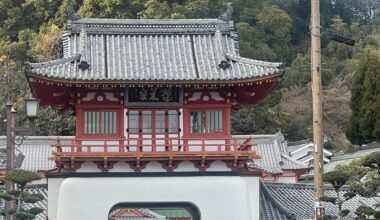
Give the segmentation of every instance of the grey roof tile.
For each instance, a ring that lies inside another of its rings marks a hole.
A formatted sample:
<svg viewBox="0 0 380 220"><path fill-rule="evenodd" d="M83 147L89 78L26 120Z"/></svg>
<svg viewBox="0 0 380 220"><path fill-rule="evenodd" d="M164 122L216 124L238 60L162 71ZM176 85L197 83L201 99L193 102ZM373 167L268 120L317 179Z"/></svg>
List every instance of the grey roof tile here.
<svg viewBox="0 0 380 220"><path fill-rule="evenodd" d="M284 209L276 200L271 194L270 192L265 185L266 184L260 183L260 220L292 220L294 219L294 215L293 215Z"/></svg>
<svg viewBox="0 0 380 220"><path fill-rule="evenodd" d="M18 151L15 153L24 155L24 158L21 164L21 169L29 170L31 171L46 170L55 169L55 162L49 159L52 155L53 148L51 145L55 143L58 137L55 136L30 136L26 138L20 146L17 146ZM6 139L4 136L0 136L0 148L6 146ZM69 138L69 139L74 137L59 137L62 139Z"/></svg>
<svg viewBox="0 0 380 220"><path fill-rule="evenodd" d="M299 220L309 219L313 218L314 214L314 190L312 184L295 184L273 183L264 183L268 193L272 196L268 199L275 200L280 207L285 210L289 213L294 215ZM352 212L344 219L354 219L355 216L354 213L357 207L364 204L368 206L372 206L380 202L380 197L369 198L365 198L357 196L352 199L347 201L343 205L343 209L348 209ZM330 203L323 203L325 210L326 214L331 215L336 215L338 212L338 208ZM332 187L326 184L325 189L325 195L335 197L336 194ZM343 189L344 192L346 189Z"/></svg>
<svg viewBox="0 0 380 220"><path fill-rule="evenodd" d="M307 166L287 156L287 148L286 143L284 140L284 136L280 133L270 135L233 135L233 137L237 137L242 140L250 138L252 139L253 146L253 150L255 150L257 155L261 156L261 159L255 160L248 165L258 168L262 169L266 172L275 174L279 174L283 173L283 170L303 169L307 169Z"/></svg>
<svg viewBox="0 0 380 220"><path fill-rule="evenodd" d="M47 198L48 194L47 185L45 184L38 184L36 185L30 185L26 186L26 191L33 194L37 194L37 193L42 195L44 199L33 204L29 203L23 203L21 204L24 210L25 209L29 209L35 207L41 208L43 211L42 213L38 214L35 218L35 220L46 220L47 218L47 209L48 205L47 202L48 202ZM4 209L5 204L3 199L0 199L0 209ZM5 218L2 216L0 216L0 220L2 220Z"/></svg>
<svg viewBox="0 0 380 220"><path fill-rule="evenodd" d="M300 162L284 154L281 154L282 160L280 161L284 162L282 164L282 169L286 170L301 169L308 169L308 166L303 163Z"/></svg>
<svg viewBox="0 0 380 220"><path fill-rule="evenodd" d="M236 36L232 23L215 19L156 20L112 19L80 19L69 24L68 31L63 35L64 58L42 63L31 63L31 72L36 75L64 80L91 81L124 81L128 82L153 81L190 81L188 82L238 80L260 78L283 72L282 64L259 61L240 57L237 45ZM80 69L78 65L86 60L90 65L90 69ZM228 61L230 67L225 69L218 66L223 61Z"/></svg>
<svg viewBox="0 0 380 220"><path fill-rule="evenodd" d="M35 219L38 220L45 220L47 219L47 215L48 199L47 201L48 194L47 185L32 185L28 187L27 188L26 190L30 193L43 195L44 199L33 204L29 203L23 203L22 206L24 209L28 209L36 207L40 208L44 211L43 212L37 215Z"/></svg>

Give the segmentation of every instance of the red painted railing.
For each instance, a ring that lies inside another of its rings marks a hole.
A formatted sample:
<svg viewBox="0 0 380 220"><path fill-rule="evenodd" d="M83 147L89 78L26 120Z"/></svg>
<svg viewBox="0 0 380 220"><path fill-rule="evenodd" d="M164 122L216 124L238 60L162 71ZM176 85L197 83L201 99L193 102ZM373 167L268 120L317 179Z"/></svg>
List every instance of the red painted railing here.
<svg viewBox="0 0 380 220"><path fill-rule="evenodd" d="M229 138L225 139L217 138L213 139L207 138L129 138L131 139L111 140L80 140L76 139L70 140L58 140L56 144L52 146L56 148L52 155L56 156L61 155L88 156L105 155L109 156L116 155L150 155L150 156L167 154L194 155L198 154L217 155L230 155L246 153L254 154L253 140L250 138Z"/></svg>

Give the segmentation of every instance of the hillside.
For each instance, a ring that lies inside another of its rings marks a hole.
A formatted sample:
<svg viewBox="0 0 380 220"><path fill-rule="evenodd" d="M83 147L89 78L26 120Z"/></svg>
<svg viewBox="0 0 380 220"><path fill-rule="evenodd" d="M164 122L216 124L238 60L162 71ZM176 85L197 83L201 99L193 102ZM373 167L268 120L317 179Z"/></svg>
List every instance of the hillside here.
<svg viewBox="0 0 380 220"><path fill-rule="evenodd" d="M324 113L323 118L324 128L324 132L326 136L332 139L334 145L339 149L344 149L348 148L350 144L345 134L346 129L351 112L349 105L351 94L350 96L351 78L349 74L345 76L337 76L331 79L331 82L323 87L323 107ZM312 114L311 91L310 83L305 86L297 88L293 88L282 93L282 98L279 104L280 108L285 110L292 115L292 119L294 122L295 129L305 129L311 136L312 129L311 118Z"/></svg>
<svg viewBox="0 0 380 220"><path fill-rule="evenodd" d="M290 141L312 138L311 121L310 70L310 38L308 29L310 17L310 0L255 0L253 5L253 0L233 0L232 19L235 23L240 45L240 52L243 57L269 61L282 62L289 68L282 80L271 94L256 106L245 106L233 117L232 124L234 133L243 134L273 133L281 130ZM323 67L322 72L324 91L324 136L331 138L336 150L349 148L350 144L345 136L348 126L356 144L380 138L380 127L364 126L375 122L365 117L375 114L372 112L357 113L357 108L353 115L363 119L350 120L351 111L350 102L352 88L363 82L356 78L365 70L358 68L364 53L369 50L378 55L380 50L380 0L349 0L343 1L321 0L321 6ZM28 95L28 87L24 75L26 61L39 62L54 59L62 56L61 33L66 29L67 9L72 0L51 1L47 0L37 0L33 1L23 0L0 0L0 88L0 121L4 121L7 96L19 107L21 125L26 123L22 98ZM168 18L172 19L183 18L218 18L228 9L224 0L134 0L128 1L90 0L77 0L74 9L80 16L103 18L152 18L157 19ZM38 135L72 135L76 128L70 112L62 114L55 109L46 108L41 111L37 124L41 129ZM340 42L332 41L338 36L351 38L356 40L355 46L350 46ZM5 135L5 123L0 123L0 135ZM360 96L361 86L355 97ZM371 135L361 134L363 130ZM379 91L371 95L377 96Z"/></svg>

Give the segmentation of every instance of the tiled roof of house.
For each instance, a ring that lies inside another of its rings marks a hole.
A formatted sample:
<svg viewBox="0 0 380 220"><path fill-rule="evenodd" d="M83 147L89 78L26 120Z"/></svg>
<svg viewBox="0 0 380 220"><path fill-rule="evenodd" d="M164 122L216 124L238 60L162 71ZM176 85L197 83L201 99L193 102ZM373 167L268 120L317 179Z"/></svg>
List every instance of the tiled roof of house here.
<svg viewBox="0 0 380 220"><path fill-rule="evenodd" d="M156 82L165 81L180 82L215 82L247 80L266 77L276 74L281 74L284 70L283 65L279 63L266 62L240 57L238 47L237 36L234 30L234 25L232 21L224 21L217 19L186 19L164 20L108 19L96 19L82 18L78 20L68 22L68 29L63 37L64 57L60 59L42 63L30 63L30 74L42 77L46 77L64 81L71 81L90 82L94 81L115 82ZM89 63L88 68L82 66Z"/></svg>
<svg viewBox="0 0 380 220"><path fill-rule="evenodd" d="M380 151L380 146L374 145L376 146L374 146L367 148L359 149L358 151L351 153L345 154L338 156L333 157L331 158L331 162L327 164L325 164L324 168L324 172L326 172L333 171L337 165L342 164L342 165L351 163L353 160L362 158L372 153Z"/></svg>
<svg viewBox="0 0 380 220"><path fill-rule="evenodd" d="M303 140L301 141L293 142L289 142L287 147L288 155L295 160L296 160L310 167L313 167L314 154L314 146L311 140ZM328 151L330 150L323 149L324 153L323 158L326 164L330 162L330 157L332 156L332 152Z"/></svg>
<svg viewBox="0 0 380 220"><path fill-rule="evenodd" d="M298 220L313 219L314 213L314 190L312 184L295 184L273 183L265 183L261 190L262 190L261 194L265 193L269 194L262 197L265 201L261 201L260 207L261 215L263 220L270 219L278 219L269 217L271 216L277 215L282 216L287 216L292 215ZM359 206L364 205L372 207L380 202L380 197L368 198L357 196L347 201L343 205L343 209L347 209L351 211L345 219L354 219L354 212ZM338 207L329 203L323 203L327 215L337 215L338 211ZM325 185L325 196L335 197L336 194L332 187ZM291 219L289 216L287 219ZM348 189L343 189L344 191Z"/></svg>
<svg viewBox="0 0 380 220"><path fill-rule="evenodd" d="M270 192L271 191L267 188L265 183L261 183L260 186L260 220L291 220L295 219L295 216L290 213L291 212L286 211L282 205L277 202Z"/></svg>
<svg viewBox="0 0 380 220"><path fill-rule="evenodd" d="M40 208L44 211L43 212L37 215L35 219L36 220L46 220L47 218L47 214L48 202L47 198L48 194L47 185L45 184L38 184L34 185L28 185L25 190L30 193L35 194L40 194L42 195L44 199L33 204L29 203L22 203L22 207L27 210L31 208L36 207ZM0 199L0 209L4 209L5 203L3 199ZM4 220L4 216L0 216L0 220Z"/></svg>
<svg viewBox="0 0 380 220"><path fill-rule="evenodd" d="M17 162L19 168L32 171L45 170L55 169L55 162L49 159L52 155L53 147L50 146L55 143L58 137L55 136L29 136L24 139L22 145L16 146L17 150L18 158L22 158L19 156L23 155L22 160ZM0 148L6 148L6 137L0 135ZM59 137L62 139L68 138L71 139L74 137Z"/></svg>
<svg viewBox="0 0 380 220"><path fill-rule="evenodd" d="M282 160L281 168L284 170L292 170L301 169L305 169L309 168L305 164L293 159L285 154L281 154L281 162Z"/></svg>
<svg viewBox="0 0 380 220"><path fill-rule="evenodd" d="M33 204L27 203L23 203L22 205L24 209L29 209L35 207L36 207L40 208L44 210L43 212L36 216L35 220L46 220L47 218L48 199L47 201L48 194L47 185L32 185L27 188L28 193L39 194L43 195L44 199Z"/></svg>
<svg viewBox="0 0 380 220"><path fill-rule="evenodd" d="M295 160L288 156L286 143L283 134L278 133L271 135L235 135L232 137L247 138L251 138L253 143L253 150L255 150L257 155L261 156L261 159L255 161L249 164L249 166L262 169L266 172L277 174L281 174L285 170L303 169L307 169L307 166Z"/></svg>

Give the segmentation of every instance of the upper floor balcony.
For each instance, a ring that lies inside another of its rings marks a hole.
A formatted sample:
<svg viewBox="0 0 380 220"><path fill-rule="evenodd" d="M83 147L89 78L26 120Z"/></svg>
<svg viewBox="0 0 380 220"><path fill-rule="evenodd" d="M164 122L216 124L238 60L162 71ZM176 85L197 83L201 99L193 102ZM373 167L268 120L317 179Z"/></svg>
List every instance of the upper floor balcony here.
<svg viewBox="0 0 380 220"><path fill-rule="evenodd" d="M201 171L205 171L214 161L223 161L231 170L235 171L245 167L247 161L261 158L255 153L253 139L248 137L240 138L241 137L224 138L156 138L146 138L131 138L115 140L107 140L71 139L59 140L53 145L54 149L52 159L56 162L59 167L72 171L78 170L83 162L95 162L100 170L107 171L112 168L115 163L120 162L126 162L133 169L138 172L144 169L146 164L152 161L158 161L168 171L174 171L179 164L184 161L190 161Z"/></svg>

